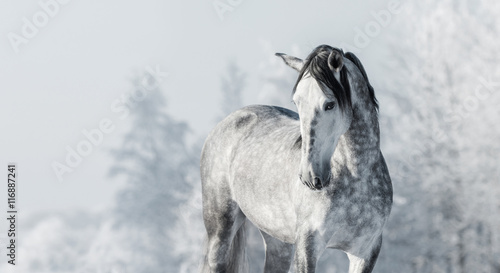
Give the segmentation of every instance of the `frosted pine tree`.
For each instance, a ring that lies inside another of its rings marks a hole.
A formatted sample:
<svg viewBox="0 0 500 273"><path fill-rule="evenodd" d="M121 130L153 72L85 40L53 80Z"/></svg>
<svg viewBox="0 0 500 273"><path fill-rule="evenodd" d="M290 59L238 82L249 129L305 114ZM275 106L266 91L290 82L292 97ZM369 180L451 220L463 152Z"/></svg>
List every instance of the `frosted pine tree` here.
<svg viewBox="0 0 500 273"><path fill-rule="evenodd" d="M388 234L393 237L390 243L393 247L408 248L413 272L492 272L498 258L496 236L498 224L497 217L499 213L498 202L488 194L498 193L498 173L492 165L491 151L498 151L498 144L490 139L498 138L498 131L491 128L498 97L491 94L487 100L479 97L476 91L482 77L498 75L498 68L492 64L492 59L497 60L496 46L492 39L498 32L498 5L487 1L472 2L458 1L421 1L417 3L406 3L406 13L398 17L403 33L410 38L406 40L397 38L394 42L395 71L400 71L393 82L393 100L399 104L393 119L388 123L393 125L394 143L405 143L399 152L396 171L400 176L399 181L395 181L395 192L398 193L398 188L407 194L406 205L400 212L408 211L408 215L397 213L397 198L395 204L396 208L391 218L398 222L406 218L406 224L399 227L389 224ZM404 252L394 248L392 253L397 256Z"/></svg>
<svg viewBox="0 0 500 273"><path fill-rule="evenodd" d="M189 188L189 176L196 164L184 140L189 129L185 123L177 121L165 112L166 104L158 79L147 72L132 80L134 91L143 90L143 99L133 102L130 110L131 126L120 147L111 152L116 162L110 174L124 180L126 185L117 195L113 217L103 225L87 256L87 267L89 272L177 272L178 259L173 255L171 242L167 232L173 228L177 215L179 201Z"/></svg>

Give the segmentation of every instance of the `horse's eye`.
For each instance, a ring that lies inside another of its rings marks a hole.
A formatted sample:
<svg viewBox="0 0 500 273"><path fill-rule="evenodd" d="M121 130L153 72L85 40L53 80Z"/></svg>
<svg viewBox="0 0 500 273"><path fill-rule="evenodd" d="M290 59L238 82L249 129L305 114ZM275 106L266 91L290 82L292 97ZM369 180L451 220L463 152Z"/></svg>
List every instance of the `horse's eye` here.
<svg viewBox="0 0 500 273"><path fill-rule="evenodd" d="M325 111L331 110L335 107L335 103L333 102L328 102L325 106Z"/></svg>

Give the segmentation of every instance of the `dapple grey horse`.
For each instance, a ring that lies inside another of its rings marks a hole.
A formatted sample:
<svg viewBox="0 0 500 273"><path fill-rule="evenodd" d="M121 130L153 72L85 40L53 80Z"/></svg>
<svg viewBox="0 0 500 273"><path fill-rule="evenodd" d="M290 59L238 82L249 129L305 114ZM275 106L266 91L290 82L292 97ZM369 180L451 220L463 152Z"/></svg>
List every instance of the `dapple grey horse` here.
<svg viewBox="0 0 500 273"><path fill-rule="evenodd" d="M273 273L288 272L293 259L296 273L315 272L316 263L325 248L341 249L349 256L349 273L370 273L375 265L382 243L382 230L391 210L392 202L392 185L388 170L380 149L377 101L362 64L355 55L326 45L318 46L305 60L283 54L277 53L287 64L300 73L293 91L293 99L299 114L281 107L258 105L245 107L231 114L218 124L209 135L203 147L201 165L204 221L208 237L202 272L242 272L246 270L244 224L247 218L260 230L266 246L265 272Z"/></svg>

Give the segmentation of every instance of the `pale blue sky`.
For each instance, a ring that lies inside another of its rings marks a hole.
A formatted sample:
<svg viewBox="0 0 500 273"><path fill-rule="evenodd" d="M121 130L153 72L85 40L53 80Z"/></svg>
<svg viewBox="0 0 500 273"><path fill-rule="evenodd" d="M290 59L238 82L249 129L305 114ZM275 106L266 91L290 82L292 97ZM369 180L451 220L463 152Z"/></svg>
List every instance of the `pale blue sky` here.
<svg viewBox="0 0 500 273"><path fill-rule="evenodd" d="M262 86L256 73L260 65L273 57L270 51L290 52L294 46L307 53L316 46L324 43L337 46L342 42L354 44L355 28L362 29L375 19L371 13L387 9L389 1L244 1L224 14L224 20L220 20L211 1L89 1L72 0L58 11L37 34L15 52L9 41L9 33L21 34L24 16L29 19L43 10L36 1L1 1L0 6L0 85L2 97L0 101L2 132L0 139L0 169L11 161L19 163L21 209L27 213L44 210L75 209L101 209L111 204L113 195L120 184L105 177L112 162L108 155L109 149L119 145L122 135L127 129L128 119L121 120L110 108L112 102L131 90L129 79L146 67L159 65L168 75L162 86L168 99L169 113L190 123L196 136L206 135L219 113L220 79L229 60L235 61L247 75L246 103L264 103L253 90ZM112 120L117 130L104 137L103 144L96 147L73 172L64 176L64 182L59 183L50 165L54 161L64 162L66 146L75 147L84 137L81 131L96 128L104 117ZM358 52L375 85L383 74L383 58L387 52L386 37L394 31L392 23L370 40L370 44Z"/></svg>

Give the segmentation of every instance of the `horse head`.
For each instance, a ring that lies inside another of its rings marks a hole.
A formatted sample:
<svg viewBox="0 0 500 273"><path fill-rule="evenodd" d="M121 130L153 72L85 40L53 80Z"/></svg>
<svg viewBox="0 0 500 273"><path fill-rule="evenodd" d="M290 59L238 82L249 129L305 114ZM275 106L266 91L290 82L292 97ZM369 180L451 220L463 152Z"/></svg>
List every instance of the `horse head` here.
<svg viewBox="0 0 500 273"><path fill-rule="evenodd" d="M284 60L286 64L298 71L299 75L293 91L293 100L298 110L300 120L301 146L301 160L299 170L300 181L313 190L319 190L327 186L330 179L331 171L330 163L339 139L348 129L352 120L352 107L350 89L348 78L347 69L344 65L344 54L341 50L325 45L318 47L304 60L281 53L275 54Z"/></svg>

